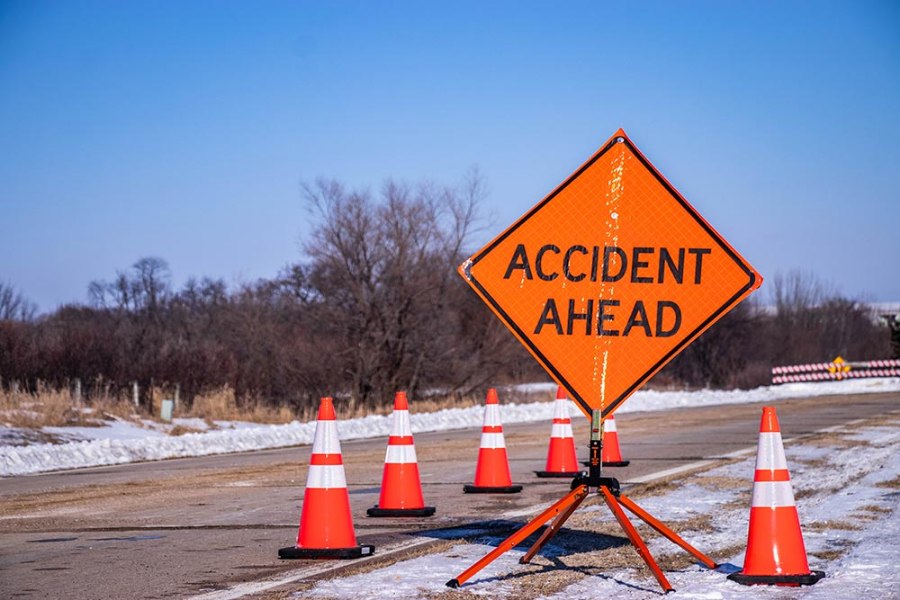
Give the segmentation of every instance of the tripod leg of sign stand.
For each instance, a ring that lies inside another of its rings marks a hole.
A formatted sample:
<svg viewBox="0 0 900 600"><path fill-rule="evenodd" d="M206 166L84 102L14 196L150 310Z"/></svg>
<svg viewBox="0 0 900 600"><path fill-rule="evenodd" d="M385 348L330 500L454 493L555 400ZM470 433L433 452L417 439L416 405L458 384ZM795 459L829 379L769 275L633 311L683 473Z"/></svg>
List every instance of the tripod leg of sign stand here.
<svg viewBox="0 0 900 600"><path fill-rule="evenodd" d="M502 542L496 548L455 578L446 583L447 587L457 588L501 555L513 548L553 517L565 511L574 503L580 503L587 494L588 490L587 486L581 485L576 487L569 493Z"/></svg>
<svg viewBox="0 0 900 600"><path fill-rule="evenodd" d="M715 569L718 565L710 558L692 546L673 531L637 505L623 494L619 494L618 502L662 535L694 556L710 569Z"/></svg>
<svg viewBox="0 0 900 600"><path fill-rule="evenodd" d="M535 554L541 550L546 544L561 528L565 522L580 505L587 496L586 494L575 499L573 503L556 517L534 544L519 560L520 564L528 564Z"/></svg>
<svg viewBox="0 0 900 600"><path fill-rule="evenodd" d="M603 496L607 504L640 556L651 570L660 585L666 594L674 590L651 554L637 531L631 523L619 504L617 499L610 490L605 486L601 486L599 490Z"/></svg>

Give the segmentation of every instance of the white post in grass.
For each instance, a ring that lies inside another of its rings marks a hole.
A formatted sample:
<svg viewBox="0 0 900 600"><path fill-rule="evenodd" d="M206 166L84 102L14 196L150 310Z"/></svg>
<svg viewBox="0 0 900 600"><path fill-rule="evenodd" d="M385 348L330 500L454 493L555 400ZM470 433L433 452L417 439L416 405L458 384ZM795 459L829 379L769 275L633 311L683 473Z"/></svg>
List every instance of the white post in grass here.
<svg viewBox="0 0 900 600"><path fill-rule="evenodd" d="M139 408L139 386L137 381L133 381L133 387L132 391L134 407Z"/></svg>

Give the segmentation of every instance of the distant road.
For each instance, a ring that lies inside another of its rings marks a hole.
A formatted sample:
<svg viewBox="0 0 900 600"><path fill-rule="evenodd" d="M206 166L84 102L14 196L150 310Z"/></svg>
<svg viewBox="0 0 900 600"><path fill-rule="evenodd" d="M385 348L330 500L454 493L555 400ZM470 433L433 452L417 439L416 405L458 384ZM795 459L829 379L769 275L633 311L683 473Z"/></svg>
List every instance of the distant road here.
<svg viewBox="0 0 900 600"><path fill-rule="evenodd" d="M179 598L289 574L312 564L325 571L335 563L284 562L277 559L277 549L295 543L310 447L301 447L239 454L199 457L0 479L0 598L65 598L70 599ZM541 480L532 473L544 467L549 423L506 425L505 430L514 481L526 485L522 494L493 496L462 494L462 485L473 480L480 432L476 429L416 434L416 444L426 503L437 506L437 515L430 519L371 519L364 511L377 503L386 442L384 438L343 443L343 453L358 539L376 545L376 555L393 545L428 538L427 529L462 524L518 514L561 497L568 488L568 480ZM756 446L761 404L676 409L649 413L627 413L616 419L624 458L631 460L630 467L604 471L625 483L658 472ZM785 439L900 409L900 392L787 400L776 403ZM580 456L586 458L587 422L581 417L573 422Z"/></svg>

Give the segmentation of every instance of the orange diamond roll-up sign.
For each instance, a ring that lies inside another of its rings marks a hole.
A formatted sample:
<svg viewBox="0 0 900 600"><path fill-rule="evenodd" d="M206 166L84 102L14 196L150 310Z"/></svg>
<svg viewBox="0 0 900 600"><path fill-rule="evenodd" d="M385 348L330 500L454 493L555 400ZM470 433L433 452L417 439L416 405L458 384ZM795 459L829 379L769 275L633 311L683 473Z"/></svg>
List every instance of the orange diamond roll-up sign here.
<svg viewBox="0 0 900 600"><path fill-rule="evenodd" d="M597 409L605 419L634 392L697 337L762 284L762 277L715 231L638 150L621 129L608 142L560 186L459 267L460 274L588 416Z"/></svg>

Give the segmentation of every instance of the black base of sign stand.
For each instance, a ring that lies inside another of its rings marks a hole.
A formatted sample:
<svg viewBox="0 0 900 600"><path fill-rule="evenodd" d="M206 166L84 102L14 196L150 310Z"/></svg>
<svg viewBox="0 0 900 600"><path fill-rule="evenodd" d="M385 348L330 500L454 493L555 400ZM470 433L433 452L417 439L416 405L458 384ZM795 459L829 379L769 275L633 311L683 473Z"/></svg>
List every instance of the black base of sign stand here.
<svg viewBox="0 0 900 600"><path fill-rule="evenodd" d="M587 475L586 473L581 471L565 472L543 471L535 471L535 476L543 478L570 478Z"/></svg>
<svg viewBox="0 0 900 600"><path fill-rule="evenodd" d="M603 467L627 467L630 463L629 459L622 461L605 461L601 463ZM590 461L583 461L582 465L590 466Z"/></svg>
<svg viewBox="0 0 900 600"><path fill-rule="evenodd" d="M523 488L523 485L500 486L478 486L466 484L463 488L464 493L502 494L517 493L521 492Z"/></svg>

